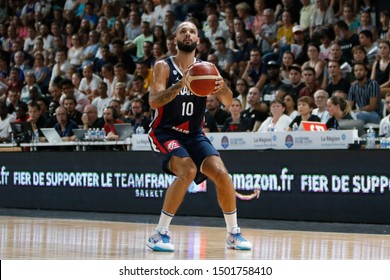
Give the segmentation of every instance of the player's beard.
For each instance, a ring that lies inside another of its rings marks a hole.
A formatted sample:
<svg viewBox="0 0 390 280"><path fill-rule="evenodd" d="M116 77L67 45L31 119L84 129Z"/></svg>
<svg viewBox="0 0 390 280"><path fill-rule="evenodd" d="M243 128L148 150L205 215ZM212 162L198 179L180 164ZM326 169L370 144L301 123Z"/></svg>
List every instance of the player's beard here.
<svg viewBox="0 0 390 280"><path fill-rule="evenodd" d="M195 42L189 45L187 45L182 42L179 42L178 40L177 45L178 49L181 51L182 51L190 53L194 51L196 49L197 43Z"/></svg>

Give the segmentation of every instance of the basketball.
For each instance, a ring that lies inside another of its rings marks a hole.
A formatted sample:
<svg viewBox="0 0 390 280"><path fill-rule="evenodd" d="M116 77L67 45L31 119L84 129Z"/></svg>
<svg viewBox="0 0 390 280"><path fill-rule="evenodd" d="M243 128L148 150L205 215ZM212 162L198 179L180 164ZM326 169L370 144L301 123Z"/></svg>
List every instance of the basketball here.
<svg viewBox="0 0 390 280"><path fill-rule="evenodd" d="M186 75L186 84L189 90L193 93L198 96L206 96L214 92L215 84L215 80L220 76L219 72L214 64L207 62L197 62L192 65L189 69Z"/></svg>

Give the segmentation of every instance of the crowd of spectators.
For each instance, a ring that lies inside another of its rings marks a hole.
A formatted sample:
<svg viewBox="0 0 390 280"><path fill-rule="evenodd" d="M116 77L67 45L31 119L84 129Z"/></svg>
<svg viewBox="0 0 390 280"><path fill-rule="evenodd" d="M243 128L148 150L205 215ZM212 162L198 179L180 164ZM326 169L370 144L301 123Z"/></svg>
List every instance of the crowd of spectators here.
<svg viewBox="0 0 390 280"><path fill-rule="evenodd" d="M151 82L155 62L176 54L175 28L185 19L194 22L200 31L200 42L197 48L197 58L214 63L233 92L235 98L231 108L223 108L214 96L208 96L204 131L255 131L288 130L303 120L322 121L330 128L337 128L337 121L345 116L360 119L365 123L379 123L386 115L385 96L390 90L390 12L384 11L376 12L374 2L369 0L286 0L276 1L262 0L246 1L234 0L230 1L164 0L108 0L92 1L80 0L12 1L0 0L0 141L11 141L11 122L31 122L33 128L56 127L63 139L73 139L72 127L105 129L106 135L115 135L114 123L131 123L135 129L141 125L146 132L153 116L148 103L148 89ZM332 114L328 109L342 106L343 114ZM61 117L65 113L67 118L66 123ZM337 92L341 98L332 98Z"/></svg>

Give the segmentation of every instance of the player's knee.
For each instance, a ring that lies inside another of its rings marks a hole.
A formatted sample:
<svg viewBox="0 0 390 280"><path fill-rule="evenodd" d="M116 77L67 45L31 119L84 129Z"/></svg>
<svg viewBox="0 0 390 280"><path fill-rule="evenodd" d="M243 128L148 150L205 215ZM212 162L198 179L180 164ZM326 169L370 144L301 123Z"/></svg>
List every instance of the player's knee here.
<svg viewBox="0 0 390 280"><path fill-rule="evenodd" d="M229 179L229 175L226 169L227 168L222 167L218 167L214 169L212 173L212 179L214 182L218 184L219 183L223 184L224 182L225 181Z"/></svg>
<svg viewBox="0 0 390 280"><path fill-rule="evenodd" d="M186 178L187 179L191 182L195 179L197 173L197 169L195 165L190 165L192 166L187 166L183 172L182 177Z"/></svg>
<svg viewBox="0 0 390 280"><path fill-rule="evenodd" d="M197 172L197 168L193 161L189 160L185 160L179 164L179 168L176 168L176 172L177 177L183 180L187 180L190 182L191 182L195 179Z"/></svg>

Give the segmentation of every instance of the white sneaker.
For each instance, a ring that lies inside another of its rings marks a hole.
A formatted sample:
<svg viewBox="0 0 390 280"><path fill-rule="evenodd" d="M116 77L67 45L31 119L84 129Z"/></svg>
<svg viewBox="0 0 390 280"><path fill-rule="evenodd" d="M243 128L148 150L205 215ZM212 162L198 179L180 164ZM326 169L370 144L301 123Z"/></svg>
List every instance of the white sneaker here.
<svg viewBox="0 0 390 280"><path fill-rule="evenodd" d="M170 241L169 230L166 228L161 228L161 229L154 231L152 235L149 238L146 243L147 246L154 251L167 252L173 252L174 250L174 246Z"/></svg>
<svg viewBox="0 0 390 280"><path fill-rule="evenodd" d="M240 228L238 227L234 227L231 232L227 234L226 243L226 247L227 249L246 250L251 250L252 248L252 244L243 237L240 231Z"/></svg>

